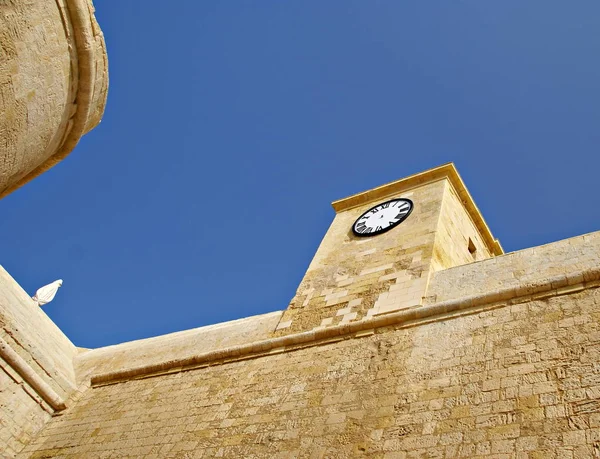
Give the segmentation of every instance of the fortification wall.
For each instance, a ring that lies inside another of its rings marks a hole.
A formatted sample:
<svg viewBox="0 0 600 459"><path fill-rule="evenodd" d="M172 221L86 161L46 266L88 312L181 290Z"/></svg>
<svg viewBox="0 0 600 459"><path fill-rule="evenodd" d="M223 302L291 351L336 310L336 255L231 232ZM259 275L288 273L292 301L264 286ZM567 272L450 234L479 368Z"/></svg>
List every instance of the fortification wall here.
<svg viewBox="0 0 600 459"><path fill-rule="evenodd" d="M17 373L2 359L0 365L0 458L14 458L37 434L51 417L52 411L29 386L18 373Z"/></svg>
<svg viewBox="0 0 600 459"><path fill-rule="evenodd" d="M600 289L590 288L574 294L520 303L427 323L381 328L371 335L221 365L96 387L88 390L78 404L50 422L23 457L105 457L111 453L119 457L242 457L246 458L451 457L531 457L544 458L593 457L600 449Z"/></svg>
<svg viewBox="0 0 600 459"><path fill-rule="evenodd" d="M78 350L18 284L0 266L0 444L6 447L2 457L12 457L30 441L37 433L54 412L65 408L65 402L75 389L75 380L72 362Z"/></svg>
<svg viewBox="0 0 600 459"><path fill-rule="evenodd" d="M0 197L4 196L54 165L68 155L83 135L98 124L104 111L108 83L107 60L103 35L94 18L92 3L88 0L64 0L38 1L4 0L0 6Z"/></svg>
<svg viewBox="0 0 600 459"><path fill-rule="evenodd" d="M95 383L78 402L48 424L21 457L154 457L337 458L360 457L389 458L420 457L555 458L598 457L600 450L600 233L595 233L435 273L430 285L437 301L411 311L403 311L360 322L314 332L262 341L252 346L213 350L212 357L195 362L175 359L131 373L116 370L103 376L108 360L90 371Z"/></svg>

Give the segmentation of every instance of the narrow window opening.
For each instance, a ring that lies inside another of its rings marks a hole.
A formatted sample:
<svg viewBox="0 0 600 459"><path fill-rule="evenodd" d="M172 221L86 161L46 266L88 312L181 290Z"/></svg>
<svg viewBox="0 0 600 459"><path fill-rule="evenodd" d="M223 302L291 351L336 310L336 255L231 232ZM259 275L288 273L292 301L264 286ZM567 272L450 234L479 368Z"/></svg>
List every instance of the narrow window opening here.
<svg viewBox="0 0 600 459"><path fill-rule="evenodd" d="M469 238L468 241L468 250L470 254L474 257L476 256L476 247L471 238Z"/></svg>

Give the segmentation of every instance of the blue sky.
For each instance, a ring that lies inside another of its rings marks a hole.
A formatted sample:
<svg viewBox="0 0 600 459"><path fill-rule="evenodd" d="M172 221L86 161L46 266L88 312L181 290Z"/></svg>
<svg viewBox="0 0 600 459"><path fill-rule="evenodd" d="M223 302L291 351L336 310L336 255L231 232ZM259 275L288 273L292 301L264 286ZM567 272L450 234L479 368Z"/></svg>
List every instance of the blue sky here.
<svg viewBox="0 0 600 459"><path fill-rule="evenodd" d="M0 202L3 248L0 262L31 295L41 285L62 277L64 285L46 311L78 347L97 347L286 308L334 214L331 201L453 160L487 221L507 252L600 229L597 180L600 163L600 2L516 1L489 2L323 1L182 1L171 7L155 0L121 2L96 0L97 18L105 34L109 53L110 83L108 104L102 123L83 139L67 160Z"/></svg>

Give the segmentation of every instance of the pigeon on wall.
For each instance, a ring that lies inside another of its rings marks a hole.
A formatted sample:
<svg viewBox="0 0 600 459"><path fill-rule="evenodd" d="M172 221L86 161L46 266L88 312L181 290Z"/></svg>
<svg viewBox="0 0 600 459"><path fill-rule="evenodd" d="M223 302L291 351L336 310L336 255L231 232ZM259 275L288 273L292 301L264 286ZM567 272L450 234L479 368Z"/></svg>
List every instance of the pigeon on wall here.
<svg viewBox="0 0 600 459"><path fill-rule="evenodd" d="M56 293L63 283L62 279L59 279L38 289L32 299L37 302L38 306L42 306L52 301L55 297Z"/></svg>

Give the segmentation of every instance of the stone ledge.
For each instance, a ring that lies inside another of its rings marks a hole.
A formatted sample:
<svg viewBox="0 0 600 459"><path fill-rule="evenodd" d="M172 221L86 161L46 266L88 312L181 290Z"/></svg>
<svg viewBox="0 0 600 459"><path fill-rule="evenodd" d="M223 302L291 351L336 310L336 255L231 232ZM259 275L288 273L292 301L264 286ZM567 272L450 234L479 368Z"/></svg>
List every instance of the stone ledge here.
<svg viewBox="0 0 600 459"><path fill-rule="evenodd" d="M58 411L64 410L66 407L65 401L39 376L35 372L24 359L19 356L8 344L5 340L0 337L0 357L5 360L10 367L23 378L26 383L35 390L39 396L55 410Z"/></svg>
<svg viewBox="0 0 600 459"><path fill-rule="evenodd" d="M294 350L300 348L324 344L329 341L367 336L369 331L382 327L403 325L416 325L423 321L429 322L448 319L449 315L478 313L483 308L498 307L511 302L520 302L530 299L568 294L588 288L600 287L600 267L583 271L579 271L538 282L525 284L518 287L492 291L488 293L447 301L382 315L369 319L256 342L245 345L236 346L196 355L188 358L165 361L159 364L148 365L120 371L91 375L91 387L99 386L183 371L245 359L256 358L269 354ZM573 283L582 279L584 282Z"/></svg>

